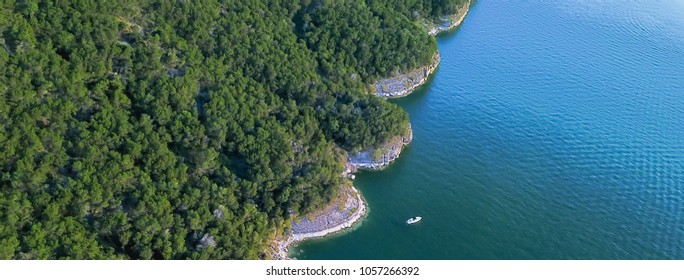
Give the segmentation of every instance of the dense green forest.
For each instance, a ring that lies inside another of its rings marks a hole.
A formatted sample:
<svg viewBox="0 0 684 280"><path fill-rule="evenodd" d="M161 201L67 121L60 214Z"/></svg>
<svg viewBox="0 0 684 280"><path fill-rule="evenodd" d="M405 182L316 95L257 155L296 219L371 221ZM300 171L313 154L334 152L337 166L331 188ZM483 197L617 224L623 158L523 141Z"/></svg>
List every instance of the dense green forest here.
<svg viewBox="0 0 684 280"><path fill-rule="evenodd" d="M405 16L415 20L421 18L431 20L435 20L445 16L456 14L459 8L469 0L377 0L375 1L367 1L373 3L377 3L379 7L386 7Z"/></svg>
<svg viewBox="0 0 684 280"><path fill-rule="evenodd" d="M345 153L375 146L405 131L409 117L399 107L367 93L367 84L377 78L428 63L437 46L414 19L418 17L432 18L451 12L457 0L398 1L394 0L345 1L277 0L224 1L82 0L0 0L0 259L208 259L253 259L262 257L262 249L291 216L313 210L331 200L339 186Z"/></svg>

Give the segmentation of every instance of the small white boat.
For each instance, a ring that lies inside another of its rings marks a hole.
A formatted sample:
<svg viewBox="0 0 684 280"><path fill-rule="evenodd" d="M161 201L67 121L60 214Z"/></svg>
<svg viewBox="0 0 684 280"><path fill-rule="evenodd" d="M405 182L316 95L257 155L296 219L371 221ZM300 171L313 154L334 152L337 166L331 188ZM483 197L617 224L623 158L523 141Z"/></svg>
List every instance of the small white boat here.
<svg viewBox="0 0 684 280"><path fill-rule="evenodd" d="M422 220L422 217L418 216L414 217L413 217L407 220L406 223L410 225L411 224L417 223L418 222Z"/></svg>

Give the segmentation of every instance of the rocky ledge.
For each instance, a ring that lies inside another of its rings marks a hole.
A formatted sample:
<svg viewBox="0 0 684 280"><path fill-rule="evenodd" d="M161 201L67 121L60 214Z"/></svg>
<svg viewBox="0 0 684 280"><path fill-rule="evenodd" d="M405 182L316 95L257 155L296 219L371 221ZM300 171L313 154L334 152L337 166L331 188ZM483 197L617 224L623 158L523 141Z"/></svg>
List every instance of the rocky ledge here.
<svg viewBox="0 0 684 280"><path fill-rule="evenodd" d="M430 74L432 74L439 64L441 58L439 52L438 52L433 55L432 62L428 65L394 77L379 80L374 84L375 94L381 97L399 97L407 95L421 85L425 83Z"/></svg>
<svg viewBox="0 0 684 280"><path fill-rule="evenodd" d="M429 65L421 67L405 73L402 73L394 77L381 79L375 82L373 87L377 96L389 98L394 97L401 97L409 94L418 87L425 83L430 75L435 71L440 62L441 58L438 51L433 57L432 61ZM441 32L450 30L460 25L465 18L471 5L471 1L467 1L463 6L458 9L458 13L453 15L442 18L440 21L431 26L426 26L430 35L434 36Z"/></svg>
<svg viewBox="0 0 684 280"><path fill-rule="evenodd" d="M392 139L385 144L377 148L365 150L356 154L349 155L344 175L355 173L358 169L381 169L383 168L398 158L404 146L408 145L412 141L413 137L411 125L409 124L405 133Z"/></svg>
<svg viewBox="0 0 684 280"><path fill-rule="evenodd" d="M428 33L433 36L437 35L438 33L447 31L452 29L458 26L462 23L466 16L469 10L472 1L468 1L462 6L458 8L458 13L448 16L444 17L438 22L433 26L428 28Z"/></svg>
<svg viewBox="0 0 684 280"><path fill-rule="evenodd" d="M359 192L352 186L343 186L340 190L340 195L329 205L325 208L314 213L300 217L291 223L291 229L289 233L278 239L272 244L270 249L272 253L272 258L282 260L291 259L288 255L289 247L296 243L306 239L322 237L352 227L364 217L366 213L366 206Z"/></svg>

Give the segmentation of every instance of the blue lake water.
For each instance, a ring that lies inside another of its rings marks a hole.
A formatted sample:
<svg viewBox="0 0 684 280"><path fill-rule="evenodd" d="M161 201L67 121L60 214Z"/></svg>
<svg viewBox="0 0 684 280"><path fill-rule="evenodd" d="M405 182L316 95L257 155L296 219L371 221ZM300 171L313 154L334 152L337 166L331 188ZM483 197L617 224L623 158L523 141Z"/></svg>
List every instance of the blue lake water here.
<svg viewBox="0 0 684 280"><path fill-rule="evenodd" d="M408 97L394 100L409 113L414 131L414 140L399 160L383 171L359 173L355 182L368 202L370 213L358 229L332 237L304 242L291 250L298 259L684 259L684 1L591 1L569 0L565 1L478 1L472 8L464 24L457 30L437 38L443 62L429 83ZM423 216L423 222L407 227L404 220L415 215Z"/></svg>

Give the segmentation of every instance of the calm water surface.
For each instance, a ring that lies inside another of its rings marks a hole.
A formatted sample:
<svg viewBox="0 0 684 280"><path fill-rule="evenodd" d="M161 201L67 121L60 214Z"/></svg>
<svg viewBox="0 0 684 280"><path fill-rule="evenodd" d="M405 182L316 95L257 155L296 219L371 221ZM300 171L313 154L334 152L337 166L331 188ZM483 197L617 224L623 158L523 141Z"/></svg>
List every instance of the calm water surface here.
<svg viewBox="0 0 684 280"><path fill-rule="evenodd" d="M333 237L305 242L292 250L293 256L303 259L684 259L684 1L588 1L570 0L565 1L478 1L459 30L438 38L442 59L440 68L430 83L408 97L395 101L411 115L415 138L400 159L382 172L360 172L355 183L365 196L370 208L369 217L355 230ZM404 220L415 215L424 216L423 222L407 227Z"/></svg>

